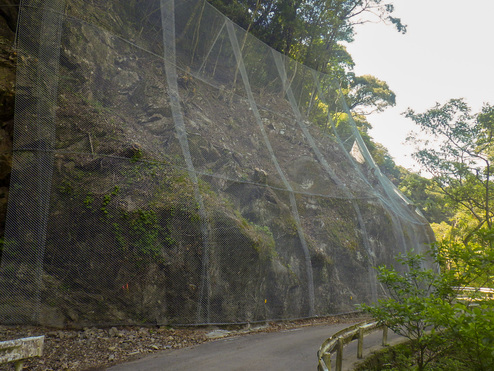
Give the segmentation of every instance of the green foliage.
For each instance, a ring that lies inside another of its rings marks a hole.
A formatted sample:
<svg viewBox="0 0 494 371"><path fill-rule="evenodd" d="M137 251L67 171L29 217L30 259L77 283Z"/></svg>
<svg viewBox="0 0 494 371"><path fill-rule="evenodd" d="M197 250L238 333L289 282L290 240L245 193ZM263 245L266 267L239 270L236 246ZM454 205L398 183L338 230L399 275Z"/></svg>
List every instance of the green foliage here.
<svg viewBox="0 0 494 371"><path fill-rule="evenodd" d="M118 194L120 190L119 186L115 186L112 192L103 196L103 200L102 201L100 210L105 214L108 214L107 205L111 202L112 198ZM84 204L87 206L91 204L94 200L91 194L87 194L85 201L84 199Z"/></svg>
<svg viewBox="0 0 494 371"><path fill-rule="evenodd" d="M74 193L74 190L71 184L67 182L62 182L58 187L58 189L61 194L65 194L70 195Z"/></svg>
<svg viewBox="0 0 494 371"><path fill-rule="evenodd" d="M83 201L84 205L89 209L92 208L92 205L95 199L92 193L88 193Z"/></svg>
<svg viewBox="0 0 494 371"><path fill-rule="evenodd" d="M444 308L438 308L442 311L437 313L438 317L443 319L442 325L449 330L448 334L451 340L461 344L462 352L470 365L471 369L480 370L492 370L494 355L494 309L492 303L482 303L475 305L463 302L458 302L452 306L448 306Z"/></svg>
<svg viewBox="0 0 494 371"><path fill-rule="evenodd" d="M115 186L108 193L99 195L92 192L84 193L77 190L68 182L64 182L58 188L61 195L69 198L72 207L83 206L80 215L86 219L102 225L104 230L109 232L114 241L115 247L121 250L126 258L137 260L151 259L156 262L164 261L163 247L176 244L169 229L167 218L161 219L152 208L146 209L141 208L129 211L117 207L116 199L122 192L121 186ZM170 216L174 213L172 209Z"/></svg>
<svg viewBox="0 0 494 371"><path fill-rule="evenodd" d="M350 110L359 112L363 114L369 114L373 112L382 112L387 108L396 104L396 97L395 92L391 91L387 83L376 78L376 77L369 75L364 75L362 76L354 76L351 80L345 96Z"/></svg>
<svg viewBox="0 0 494 371"><path fill-rule="evenodd" d="M386 148L379 143L374 143L369 137L369 145L366 141L366 145L374 160L379 167L382 173L388 177L394 184L399 184L402 173L400 168L396 164Z"/></svg>
<svg viewBox="0 0 494 371"><path fill-rule="evenodd" d="M159 222L157 215L153 210L136 210L135 212L122 214L118 221L112 223L113 229L120 248L125 252L130 252L139 255L150 257L158 261L162 260L163 255L162 252L164 241L168 245L174 245L175 241L168 232L166 228L162 227Z"/></svg>
<svg viewBox="0 0 494 371"><path fill-rule="evenodd" d="M481 112L475 115L471 113L470 107L461 99L452 99L443 105L437 104L432 108L423 113L416 113L410 109L405 113L406 117L411 118L419 127L422 135L417 135L408 139L417 145L418 150L414 156L425 169L432 175L437 188L449 202L454 214L461 211L467 211L476 223L473 227L469 226L462 231L464 242L468 243L474 232L484 227L493 228L494 210L491 206L492 200L492 178L494 170L492 166L494 142L494 107L487 104L483 107Z"/></svg>
<svg viewBox="0 0 494 371"><path fill-rule="evenodd" d="M259 231L261 231L266 234L273 236L273 235L269 227L267 226L263 226L255 225L255 229Z"/></svg>
<svg viewBox="0 0 494 371"><path fill-rule="evenodd" d="M448 201L441 192L433 180L423 177L418 174L409 171L401 167L396 168L399 172L398 179L394 178L400 191L416 205L422 212L429 222L438 224L449 221L454 216L454 211ZM393 182L393 177L389 176L389 172L384 172Z"/></svg>
<svg viewBox="0 0 494 371"><path fill-rule="evenodd" d="M255 231L254 242L254 247L261 255L261 257L272 260L278 257L278 253L276 251L276 245L273 234L268 226L261 226L254 224L253 225Z"/></svg>
<svg viewBox="0 0 494 371"><path fill-rule="evenodd" d="M208 0L213 5L235 22L275 49L302 63L322 72L342 77L345 69L353 67L353 62L343 46L338 43L342 41L351 42L353 38L355 25L371 21L380 21L394 25L399 32L406 33L406 28L399 18L393 17L394 7L379 0L361 1L357 0L256 0Z"/></svg>
<svg viewBox="0 0 494 371"><path fill-rule="evenodd" d="M372 305L360 305L362 309L390 327L394 331L410 339L409 345L412 352L406 360L396 360L399 369L410 360L414 365L408 364L409 369L448 369L454 365L454 369L485 370L491 369L494 352L494 300L485 297L476 287L484 286L491 283L494 272L494 252L490 249L484 249L485 241L494 237L492 229L477 233L476 242L466 246L458 242L439 243L432 251L435 263L443 268L440 272L422 268L426 256L409 253L397 259L404 269L378 267L378 278L385 288L387 293L385 298Z"/></svg>
<svg viewBox="0 0 494 371"><path fill-rule="evenodd" d="M366 117L369 113L378 112L395 105L395 94L386 83L371 75L357 76L351 72L354 66L353 59L341 42L352 42L355 25L373 21L380 21L394 25L399 32L405 33L406 29L399 18L393 17L394 5L377 0L362 1L354 0L207 0L236 23L278 51L305 65L327 74L320 83L326 88L332 86L325 94L325 102L317 101L311 102L311 119L325 129L329 129L328 117L332 117L335 122L338 134L350 149L353 142L345 140L351 137L353 133L345 114L339 106L339 90L333 82L338 81L342 86L342 93L352 112L352 117L372 155L383 154L377 163L386 175L394 173L395 179L398 173L392 157L371 139L367 131L371 126Z"/></svg>
<svg viewBox="0 0 494 371"><path fill-rule="evenodd" d="M416 369L413 364L413 350L409 343L405 342L392 347L385 348L367 358L355 368L355 371L379 371L383 370L404 371L408 371ZM434 363L430 365L430 369L437 370L471 371L470 367L462 362L449 356L443 358L437 359ZM451 351L446 354L451 354Z"/></svg>
<svg viewBox="0 0 494 371"><path fill-rule="evenodd" d="M436 260L442 268L442 275L448 274L451 285L458 287L468 287L472 286L477 287L493 287L492 280L494 276L494 250L487 247L492 239L493 229L490 230L481 230L475 233L468 245L466 245L459 239L451 239L438 242L435 247L437 252Z"/></svg>
<svg viewBox="0 0 494 371"><path fill-rule="evenodd" d="M142 159L143 157L143 153L141 149L137 146L133 146L132 149L132 153L131 162L136 162Z"/></svg>
<svg viewBox="0 0 494 371"><path fill-rule="evenodd" d="M445 283L443 277L430 270L421 269L426 257L411 252L405 255L401 255L397 260L405 269L405 273L400 273L395 269L382 266L378 267L378 279L385 286L388 295L386 299L380 299L376 306L362 305L361 308L369 313L375 318L384 323L395 332L410 339L417 352L415 361L419 370L423 370L426 364L436 356L437 352L428 352L432 343L436 343L439 328L434 319L432 311L438 301L451 301L453 292Z"/></svg>

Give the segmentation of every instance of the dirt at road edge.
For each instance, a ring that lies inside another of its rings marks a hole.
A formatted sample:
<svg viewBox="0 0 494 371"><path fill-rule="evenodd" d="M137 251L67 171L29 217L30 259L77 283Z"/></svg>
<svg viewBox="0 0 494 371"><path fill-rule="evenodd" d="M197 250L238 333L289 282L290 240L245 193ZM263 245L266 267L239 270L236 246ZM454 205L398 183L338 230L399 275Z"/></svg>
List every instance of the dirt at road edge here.
<svg viewBox="0 0 494 371"><path fill-rule="evenodd" d="M56 329L43 327L25 326L0 326L0 341L32 336L45 335L44 356L24 363L24 370L41 370L45 371L54 370L101 370L113 365L134 360L162 350L183 348L196 345L219 338L237 336L259 332L274 332L299 327L328 324L345 323L352 323L369 319L360 313L285 322L270 322L266 324L225 326L181 327L125 327L70 329ZM4 369L8 370L14 370L13 363Z"/></svg>

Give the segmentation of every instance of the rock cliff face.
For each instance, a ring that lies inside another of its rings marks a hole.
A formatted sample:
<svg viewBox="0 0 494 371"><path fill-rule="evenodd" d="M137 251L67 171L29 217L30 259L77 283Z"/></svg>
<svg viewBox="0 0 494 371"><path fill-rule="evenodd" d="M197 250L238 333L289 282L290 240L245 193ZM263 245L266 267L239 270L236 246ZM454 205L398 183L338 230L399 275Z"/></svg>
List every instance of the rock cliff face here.
<svg viewBox="0 0 494 371"><path fill-rule="evenodd" d="M11 168L12 143L14 110L15 63L16 59L16 54L13 47L17 18L17 9L18 1L12 0L6 0L0 10L0 236L3 237L7 207L8 190Z"/></svg>
<svg viewBox="0 0 494 371"><path fill-rule="evenodd" d="M202 1L168 1L94 1L48 1L42 9L34 1L23 8L19 33L18 95L11 198L0 279L0 320L5 323L34 322L59 326L66 325L154 323L230 323L323 315L353 310L356 303L369 302L379 295L372 266L391 262L396 254L413 248L420 251L430 239L428 225L387 182L369 158L362 164L352 160L348 146L358 142L358 136L343 138L320 120L329 106L313 85L310 94L296 92L308 90L314 72L282 59L255 40L247 37ZM13 110L13 54L0 55L11 82L2 91L2 135L9 136ZM306 111L303 94L312 102ZM8 150L4 162L10 163Z"/></svg>

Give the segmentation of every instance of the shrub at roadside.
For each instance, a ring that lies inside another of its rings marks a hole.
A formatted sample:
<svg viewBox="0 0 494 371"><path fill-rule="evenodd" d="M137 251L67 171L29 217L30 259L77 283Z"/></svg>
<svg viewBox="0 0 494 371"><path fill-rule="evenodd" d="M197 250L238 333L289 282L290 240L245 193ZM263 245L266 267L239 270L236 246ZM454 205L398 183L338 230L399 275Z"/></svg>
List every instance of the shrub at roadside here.
<svg viewBox="0 0 494 371"><path fill-rule="evenodd" d="M493 276L493 252L482 243L466 246L453 245L443 242L432 248L432 255L436 263L443 268L437 271L422 268L426 256L412 252L398 257L396 261L405 266L405 273L400 273L395 269L382 266L378 268L378 278L386 290L386 296L373 305L361 305L361 309L369 313L377 320L385 324L395 332L409 339L408 346L411 352L401 352L399 357L390 357L396 360L386 364L393 369L438 370L477 370L482 371L494 369L494 303L477 288L488 285ZM387 369L381 364L374 369ZM447 260L455 257L454 261Z"/></svg>

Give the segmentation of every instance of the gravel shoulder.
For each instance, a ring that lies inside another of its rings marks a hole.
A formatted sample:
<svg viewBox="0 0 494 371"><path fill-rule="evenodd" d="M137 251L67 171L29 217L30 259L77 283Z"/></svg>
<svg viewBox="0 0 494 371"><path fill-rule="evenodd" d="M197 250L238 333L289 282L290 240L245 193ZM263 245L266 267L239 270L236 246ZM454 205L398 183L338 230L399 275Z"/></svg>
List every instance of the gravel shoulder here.
<svg viewBox="0 0 494 371"><path fill-rule="evenodd" d="M70 329L56 329L44 327L26 326L0 326L0 341L32 336L45 335L44 353L42 357L26 361L24 367L28 370L101 370L113 365L138 359L156 352L168 349L178 349L192 346L221 338L259 332L274 332L294 328L323 324L352 323L369 319L361 314L352 314L286 322L270 322L265 324L238 326L171 327L125 327ZM1 370L14 370L14 365L0 365Z"/></svg>

